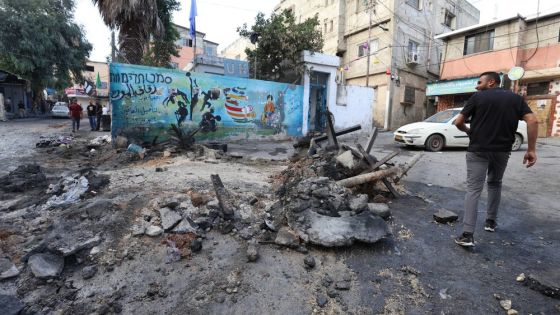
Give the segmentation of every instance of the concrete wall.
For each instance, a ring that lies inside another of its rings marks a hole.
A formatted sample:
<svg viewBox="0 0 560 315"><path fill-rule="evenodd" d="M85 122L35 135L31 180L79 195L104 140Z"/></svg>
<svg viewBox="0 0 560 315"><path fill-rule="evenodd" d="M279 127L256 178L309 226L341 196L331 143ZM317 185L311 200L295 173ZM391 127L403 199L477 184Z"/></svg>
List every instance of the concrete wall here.
<svg viewBox="0 0 560 315"><path fill-rule="evenodd" d="M372 105L374 98L374 89L369 87L357 86L349 86L339 85L338 89L344 92L338 94L344 94L346 99L345 102L346 105L341 105L338 103L329 105L329 109L333 114L335 118L335 129L340 129L349 127L358 124L362 125L362 130L367 132L371 131L373 126Z"/></svg>
<svg viewBox="0 0 560 315"><path fill-rule="evenodd" d="M399 73L400 83L395 85L393 89L394 93L393 98L393 105L391 113L391 118L390 129L396 129L406 124L423 120L425 118L426 108L425 88L426 84L426 80L423 78L411 73L400 71ZM404 99L405 87L410 86L415 89L415 100L413 104L407 104L403 103Z"/></svg>
<svg viewBox="0 0 560 315"><path fill-rule="evenodd" d="M140 141L152 141L156 136L160 142L170 137L170 124L177 124L186 133L198 127L203 115L214 109L214 115L219 115L221 119L217 124L217 131L197 134L197 139L250 138L264 136L295 136L302 135L303 114L302 107L303 86L206 74L159 68L120 64L110 64L111 80L110 95L113 106L113 120L112 131L113 137L122 134Z"/></svg>

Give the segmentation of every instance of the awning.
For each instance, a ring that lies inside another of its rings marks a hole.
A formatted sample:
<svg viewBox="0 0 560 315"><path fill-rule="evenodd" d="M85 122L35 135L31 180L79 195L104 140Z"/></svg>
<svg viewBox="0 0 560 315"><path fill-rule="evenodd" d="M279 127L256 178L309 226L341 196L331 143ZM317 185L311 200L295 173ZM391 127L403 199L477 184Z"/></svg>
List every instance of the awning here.
<svg viewBox="0 0 560 315"><path fill-rule="evenodd" d="M426 96L435 96L455 94L476 93L476 87L479 77L472 77L474 78L469 78L453 80L444 81L432 83L427 83ZM500 73L500 78L503 83L504 75Z"/></svg>

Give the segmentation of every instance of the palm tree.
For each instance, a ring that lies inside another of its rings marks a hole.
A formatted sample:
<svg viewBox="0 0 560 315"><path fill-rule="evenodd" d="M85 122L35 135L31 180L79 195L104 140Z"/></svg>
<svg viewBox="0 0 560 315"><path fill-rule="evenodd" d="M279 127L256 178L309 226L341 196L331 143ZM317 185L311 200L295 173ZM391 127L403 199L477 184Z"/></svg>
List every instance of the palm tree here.
<svg viewBox="0 0 560 315"><path fill-rule="evenodd" d="M91 0L97 6L105 24L111 28L119 30L119 38L120 56L123 57L124 61L133 64L140 64L144 55L148 49L151 36L158 37L163 36L164 31L162 22L158 15L158 0Z"/></svg>

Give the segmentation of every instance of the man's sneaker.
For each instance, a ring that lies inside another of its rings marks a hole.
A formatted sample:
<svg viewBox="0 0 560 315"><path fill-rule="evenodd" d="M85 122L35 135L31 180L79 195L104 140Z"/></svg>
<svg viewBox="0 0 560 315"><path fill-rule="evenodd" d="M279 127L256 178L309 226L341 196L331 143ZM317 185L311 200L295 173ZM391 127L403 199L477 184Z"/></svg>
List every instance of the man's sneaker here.
<svg viewBox="0 0 560 315"><path fill-rule="evenodd" d="M464 232L463 234L455 238L455 243L461 246L466 247L473 247L474 245L474 241L473 234L471 233Z"/></svg>
<svg viewBox="0 0 560 315"><path fill-rule="evenodd" d="M485 228L484 226L485 231L494 232L497 226L497 224L495 220L487 219L485 222Z"/></svg>

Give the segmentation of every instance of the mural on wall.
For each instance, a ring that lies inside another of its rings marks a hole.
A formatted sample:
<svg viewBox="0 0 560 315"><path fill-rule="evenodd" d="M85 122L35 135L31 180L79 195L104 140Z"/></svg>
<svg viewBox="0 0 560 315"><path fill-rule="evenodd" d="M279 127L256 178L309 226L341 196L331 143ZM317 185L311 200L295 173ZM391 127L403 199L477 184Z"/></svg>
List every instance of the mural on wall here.
<svg viewBox="0 0 560 315"><path fill-rule="evenodd" d="M124 64L110 64L110 95L113 111L113 119L112 130L113 136L121 135L146 141L163 140L169 138L171 123L188 132L200 127L202 132L196 137L201 139L222 138L237 136L249 137L253 135L270 135L283 134L291 136L301 135L303 119L303 86L280 83L175 70Z"/></svg>

